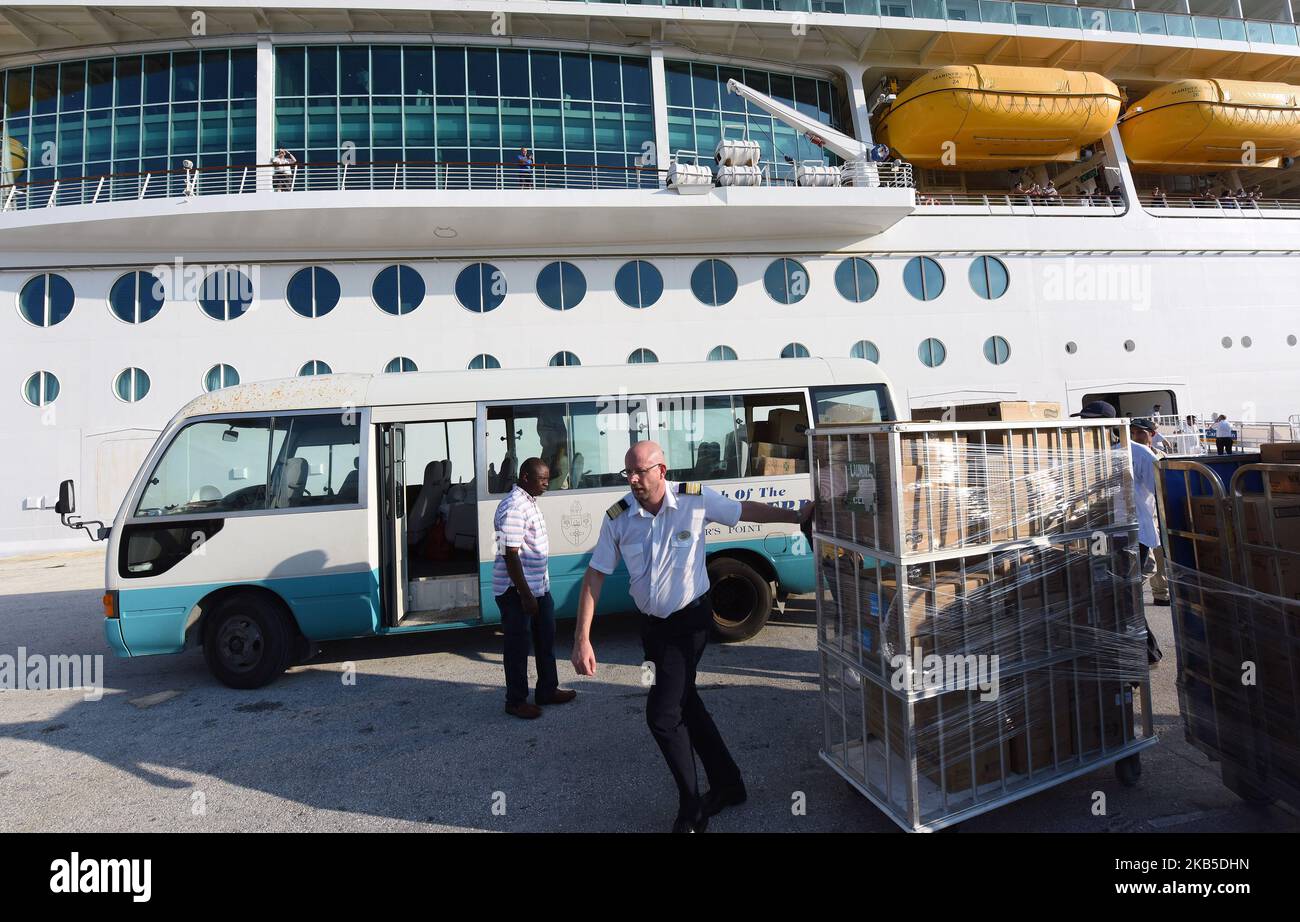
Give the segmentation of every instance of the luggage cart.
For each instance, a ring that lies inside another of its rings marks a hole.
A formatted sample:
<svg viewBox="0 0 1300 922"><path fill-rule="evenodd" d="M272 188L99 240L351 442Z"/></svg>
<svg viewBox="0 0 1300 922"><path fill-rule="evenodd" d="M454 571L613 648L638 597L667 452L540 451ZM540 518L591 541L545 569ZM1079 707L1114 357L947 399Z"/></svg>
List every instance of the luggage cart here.
<svg viewBox="0 0 1300 922"><path fill-rule="evenodd" d="M823 706L823 760L905 830L933 832L1110 764L1123 784L1137 783L1141 750L1154 744L1131 490L1127 426L1084 420L1014 423L900 423L818 428L809 434L817 501L813 547L818 564L818 638ZM997 676L997 692L946 671L948 663L963 661L978 674ZM945 671L938 681L926 681L927 656L939 657Z"/></svg>

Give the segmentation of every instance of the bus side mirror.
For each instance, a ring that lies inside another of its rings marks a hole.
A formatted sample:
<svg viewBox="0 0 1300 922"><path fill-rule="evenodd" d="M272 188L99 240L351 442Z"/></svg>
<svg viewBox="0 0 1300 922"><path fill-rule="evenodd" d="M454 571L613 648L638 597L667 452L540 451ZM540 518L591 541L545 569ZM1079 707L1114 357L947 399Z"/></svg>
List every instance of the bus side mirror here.
<svg viewBox="0 0 1300 922"><path fill-rule="evenodd" d="M75 489L73 481L70 478L61 482L59 488L59 497L55 507L55 512L60 515L68 515L75 512Z"/></svg>

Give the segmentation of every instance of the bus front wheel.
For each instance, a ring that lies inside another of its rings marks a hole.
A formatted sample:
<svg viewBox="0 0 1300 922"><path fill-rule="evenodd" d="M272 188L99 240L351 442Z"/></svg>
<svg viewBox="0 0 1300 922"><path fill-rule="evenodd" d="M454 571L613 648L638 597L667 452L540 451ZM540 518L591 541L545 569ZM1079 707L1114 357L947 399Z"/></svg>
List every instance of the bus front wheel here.
<svg viewBox="0 0 1300 922"><path fill-rule="evenodd" d="M715 633L722 642L736 642L748 639L757 634L767 622L772 610L774 599L770 582L747 564L734 558L720 557L709 561L708 572Z"/></svg>
<svg viewBox="0 0 1300 922"><path fill-rule="evenodd" d="M218 680L229 687L241 689L255 689L268 684L287 668L293 637L283 613L271 602L254 593L239 593L222 598L205 617L203 640L204 654L209 669Z"/></svg>

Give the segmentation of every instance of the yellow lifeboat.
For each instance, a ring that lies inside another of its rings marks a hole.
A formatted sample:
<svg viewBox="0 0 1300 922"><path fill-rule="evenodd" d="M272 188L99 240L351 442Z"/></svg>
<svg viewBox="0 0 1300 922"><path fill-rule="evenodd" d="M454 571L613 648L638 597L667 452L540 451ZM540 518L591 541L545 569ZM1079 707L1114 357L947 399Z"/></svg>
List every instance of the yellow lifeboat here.
<svg viewBox="0 0 1300 922"><path fill-rule="evenodd" d="M16 138L4 136L0 145L0 186L20 181L26 165L27 153L25 148Z"/></svg>
<svg viewBox="0 0 1300 922"><path fill-rule="evenodd" d="M1208 79L1187 79L1163 86L1131 105L1120 122L1121 137L1129 161L1149 172L1209 172L1235 167L1278 167L1282 158L1300 156L1300 88L1288 84Z"/></svg>
<svg viewBox="0 0 1300 922"><path fill-rule="evenodd" d="M905 88L882 117L876 137L911 163L929 168L969 170L999 169L1053 162L1073 162L1079 160L1080 148L1099 139L1117 123L1122 97L1117 85L1097 73L1010 66L956 65L930 71Z"/></svg>

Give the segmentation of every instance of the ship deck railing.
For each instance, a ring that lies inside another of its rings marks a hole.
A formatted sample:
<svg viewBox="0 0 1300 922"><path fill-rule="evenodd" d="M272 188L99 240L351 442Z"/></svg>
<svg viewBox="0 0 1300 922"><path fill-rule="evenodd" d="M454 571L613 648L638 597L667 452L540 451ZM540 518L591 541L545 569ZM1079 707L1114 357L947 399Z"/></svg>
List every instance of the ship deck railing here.
<svg viewBox="0 0 1300 922"><path fill-rule="evenodd" d="M300 162L286 168L275 164L227 165L32 180L0 186L0 211L18 211L52 207L156 199L275 192L283 193L361 191L565 190L657 190L666 188L668 170L650 167L536 163L531 169L504 162L402 161L340 162ZM761 186L795 187L794 166L766 162L761 171ZM911 173L906 164L875 164L881 186L911 186Z"/></svg>
<svg viewBox="0 0 1300 922"><path fill-rule="evenodd" d="M917 212L923 214L929 211L948 214L953 209L961 208L961 213L1007 214L1043 216L1062 215L1065 208L1077 209L1085 208L1099 216L1121 215L1127 210L1123 196L1099 194L1080 196L1033 196L1022 193L990 192L986 193L963 193L931 192L918 189L916 195ZM1078 216L1078 211L1069 211L1070 216Z"/></svg>
<svg viewBox="0 0 1300 922"><path fill-rule="evenodd" d="M1197 216L1212 217L1255 218L1278 217L1295 218L1300 217L1300 200L1294 199L1266 198L1253 199L1249 197L1240 198L1233 196L1206 198L1199 196L1166 194L1158 196L1148 194L1139 196L1139 203L1150 213L1186 216L1193 211Z"/></svg>

